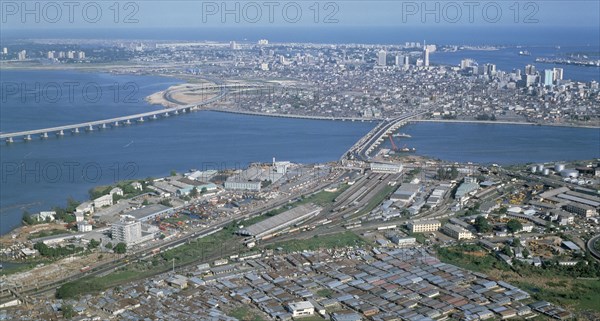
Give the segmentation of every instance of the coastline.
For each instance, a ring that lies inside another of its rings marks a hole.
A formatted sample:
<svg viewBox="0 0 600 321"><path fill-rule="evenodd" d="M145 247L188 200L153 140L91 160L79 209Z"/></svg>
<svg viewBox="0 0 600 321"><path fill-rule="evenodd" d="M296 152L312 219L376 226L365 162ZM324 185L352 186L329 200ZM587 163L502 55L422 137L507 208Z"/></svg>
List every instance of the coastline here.
<svg viewBox="0 0 600 321"><path fill-rule="evenodd" d="M149 66L137 65L116 64L96 65L38 65L28 64L24 66L19 66L6 62L0 62L0 66L4 69L19 70L64 70L86 72L105 72L113 74L125 74L134 76L139 74L132 72L135 69L146 68ZM185 95L182 89L188 87L202 87L197 83L191 83L189 79L183 75L177 76L166 74L148 72L146 75L174 78L181 80L181 84L172 86L162 91L156 92L144 98L148 106L161 105L166 109L177 107L179 105L173 101L168 101L166 97L171 94L176 94ZM269 113L218 108L211 108L201 109L208 111L257 116L273 117L297 119L320 120L373 122L374 121L381 121L388 117L373 118L351 117L345 117L291 114ZM600 129L600 122L596 125L585 125L561 123L535 123L516 121L503 121L501 120L491 121L460 119L418 119L414 122L461 123L519 125L542 126L562 127L596 129ZM210 80L201 78L199 84L210 83ZM123 68L124 67L131 69L117 72L116 68ZM194 101L184 99L186 103L193 105Z"/></svg>
<svg viewBox="0 0 600 321"><path fill-rule="evenodd" d="M510 125L518 125L541 126L558 127L575 128L600 129L600 123L598 126L584 125L567 124L545 123L536 123L513 121L490 121L468 120L454 120L432 119L417 119L413 122L426 122L449 123L460 123L483 124L487 124Z"/></svg>

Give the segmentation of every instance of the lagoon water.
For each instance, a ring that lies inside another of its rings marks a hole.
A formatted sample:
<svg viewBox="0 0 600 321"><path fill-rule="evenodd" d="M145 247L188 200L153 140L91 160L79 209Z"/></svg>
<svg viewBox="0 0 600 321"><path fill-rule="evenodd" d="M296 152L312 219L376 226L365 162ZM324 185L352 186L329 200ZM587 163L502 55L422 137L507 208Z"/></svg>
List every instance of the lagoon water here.
<svg viewBox="0 0 600 321"><path fill-rule="evenodd" d="M335 161L356 141L376 124L367 122L320 121L251 116L212 112L196 112L189 114L127 126L59 138L52 137L44 141L36 139L28 143L0 144L1 179L0 184L0 233L4 234L19 225L23 210L34 212L65 204L67 197L83 200L87 199L88 190L96 185L109 184L123 179L167 176L171 170L243 168L251 162L267 162L274 158L302 163L313 163ZM505 164L600 157L600 130L591 129L505 125L420 123L401 128L414 137L402 142L417 148L419 154L447 160ZM159 107L147 105L143 97L179 82L175 79L150 76L120 76L69 71L2 71L2 80L33 86L36 81L76 80L82 83L95 82L103 86L134 81L140 90L134 95L138 102L115 101L113 96L106 96L105 101L92 104L70 103L66 96L59 102L43 104L34 100L11 96L1 104L0 130L7 132L66 124L130 114Z"/></svg>

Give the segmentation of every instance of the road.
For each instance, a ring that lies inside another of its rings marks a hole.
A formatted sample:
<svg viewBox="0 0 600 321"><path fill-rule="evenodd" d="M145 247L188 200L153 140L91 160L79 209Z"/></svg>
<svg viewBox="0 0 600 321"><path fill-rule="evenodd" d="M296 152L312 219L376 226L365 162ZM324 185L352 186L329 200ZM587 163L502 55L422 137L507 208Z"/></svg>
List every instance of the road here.
<svg viewBox="0 0 600 321"><path fill-rule="evenodd" d="M591 254L594 258L600 262L600 251L596 250L597 249L593 246L597 243L600 242L600 234L595 236L588 241L586 245Z"/></svg>
<svg viewBox="0 0 600 321"><path fill-rule="evenodd" d="M165 251L184 244L191 240L202 238L220 230L231 223L255 217L265 212L278 208L287 204L294 199L315 193L330 185L332 183L328 180L313 188L300 194L295 194L255 209L243 215L230 218L207 228L186 235L180 238L163 242L144 249L117 260L95 267L91 270L86 272L79 272L75 274L54 282L42 285L36 284L35 286L19 287L18 291L21 295L34 296L44 294L55 290L62 285L68 282L74 281L83 277L97 276L114 271L127 265L131 262L150 256L153 250L158 249ZM2 299L1 303L13 298L5 293L0 299ZM198 261L183 265L194 264ZM177 268L182 267L179 264ZM155 274L163 273L162 271Z"/></svg>

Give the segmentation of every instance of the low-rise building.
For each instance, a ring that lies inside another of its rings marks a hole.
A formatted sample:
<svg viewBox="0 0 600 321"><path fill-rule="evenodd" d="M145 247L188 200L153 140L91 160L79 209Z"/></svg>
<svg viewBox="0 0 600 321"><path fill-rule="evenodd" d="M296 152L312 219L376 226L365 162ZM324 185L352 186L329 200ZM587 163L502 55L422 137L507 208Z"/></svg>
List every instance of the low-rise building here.
<svg viewBox="0 0 600 321"><path fill-rule="evenodd" d="M288 303L287 308L292 314L292 317L297 317L313 315L314 313L314 306L308 301L301 301L299 302L292 302Z"/></svg>
<svg viewBox="0 0 600 321"><path fill-rule="evenodd" d="M404 206L413 201L414 198L422 187L418 184L403 184L390 196L390 200L396 202L400 202Z"/></svg>
<svg viewBox="0 0 600 321"><path fill-rule="evenodd" d="M370 168L373 172L382 173L401 173L403 168L403 164L389 163L370 163Z"/></svg>
<svg viewBox="0 0 600 321"><path fill-rule="evenodd" d="M413 221L408 224L409 229L412 233L416 233L431 232L439 230L441 226L441 225L440 221L436 220L427 220L423 221Z"/></svg>
<svg viewBox="0 0 600 321"><path fill-rule="evenodd" d="M390 238L390 239L394 244L400 247L405 247L414 246L416 243L416 238L412 237L401 237L397 235L395 235Z"/></svg>
<svg viewBox="0 0 600 321"><path fill-rule="evenodd" d="M108 195L104 195L93 200L93 205L95 209L100 208L104 206L109 206L113 205L113 196L110 194L106 194Z"/></svg>
<svg viewBox="0 0 600 321"><path fill-rule="evenodd" d="M55 219L56 212L54 211L42 211L32 216L38 221L54 221Z"/></svg>
<svg viewBox="0 0 600 321"><path fill-rule="evenodd" d="M453 224L445 224L443 228L443 232L451 237L452 237L458 240L468 239L472 239L473 238L473 234L471 232L464 228L460 226Z"/></svg>
<svg viewBox="0 0 600 321"><path fill-rule="evenodd" d="M261 189L261 182L259 181L250 181L232 180L229 180L225 181L224 186L226 190L241 190L254 191L259 192Z"/></svg>
<svg viewBox="0 0 600 321"><path fill-rule="evenodd" d="M84 214L93 213L94 211L94 206L92 201L86 201L77 206L75 212L78 213Z"/></svg>
<svg viewBox="0 0 600 321"><path fill-rule="evenodd" d="M84 222L79 222L77 225L78 231L81 232L91 232L93 228L91 224Z"/></svg>
<svg viewBox="0 0 600 321"><path fill-rule="evenodd" d="M119 187L116 187L110 190L109 195L114 195L123 196L124 194L123 190Z"/></svg>
<svg viewBox="0 0 600 321"><path fill-rule="evenodd" d="M84 214L81 212L75 212L75 218L77 223L85 221L84 220Z"/></svg>
<svg viewBox="0 0 600 321"><path fill-rule="evenodd" d="M576 203L572 202L563 206L563 209L567 211L567 212L574 213L586 218L592 217L596 215L597 215L597 211L594 207L584 204Z"/></svg>

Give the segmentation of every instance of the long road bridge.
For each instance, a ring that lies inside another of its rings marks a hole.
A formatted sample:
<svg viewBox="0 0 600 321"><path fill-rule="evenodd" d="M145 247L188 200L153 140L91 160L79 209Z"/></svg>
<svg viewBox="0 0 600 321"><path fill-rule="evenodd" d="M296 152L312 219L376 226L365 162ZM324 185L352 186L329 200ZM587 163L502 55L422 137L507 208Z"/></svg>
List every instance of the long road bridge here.
<svg viewBox="0 0 600 321"><path fill-rule="evenodd" d="M364 136L347 151L341 158L341 160L348 159L355 159L364 161L368 161L371 157L371 154L386 138L389 135L399 128L415 118L423 114L424 113L409 113L402 116L384 120Z"/></svg>
<svg viewBox="0 0 600 321"><path fill-rule="evenodd" d="M266 113L247 111L242 110L222 109L211 109L211 111L218 112L230 113L248 115L271 117L287 118L298 119L321 120L340 121L364 122L379 121L383 119L377 118L351 117L335 116L322 116L300 115L289 114L273 113Z"/></svg>
<svg viewBox="0 0 600 321"><path fill-rule="evenodd" d="M235 84L233 85L217 85L202 87L202 90L219 90L218 94L201 102L197 103L142 113L100 120L47 128L8 133L0 134L0 140L4 140L8 143L13 143L17 138L21 138L25 141L31 141L36 134L43 139L48 138L52 134L59 136L63 136L67 133L77 134L81 131L86 131L90 132L99 129L106 129L110 127L118 127L122 125L130 125L134 123L142 123L147 120L154 120L160 117L167 117L197 110L204 106L217 101L223 98L229 93L229 89L254 88L258 85L245 85Z"/></svg>

